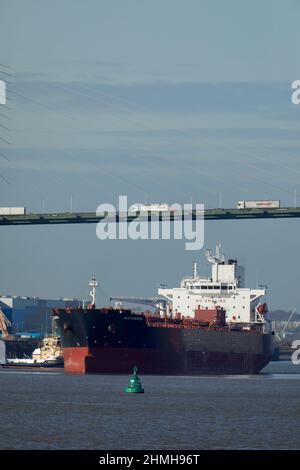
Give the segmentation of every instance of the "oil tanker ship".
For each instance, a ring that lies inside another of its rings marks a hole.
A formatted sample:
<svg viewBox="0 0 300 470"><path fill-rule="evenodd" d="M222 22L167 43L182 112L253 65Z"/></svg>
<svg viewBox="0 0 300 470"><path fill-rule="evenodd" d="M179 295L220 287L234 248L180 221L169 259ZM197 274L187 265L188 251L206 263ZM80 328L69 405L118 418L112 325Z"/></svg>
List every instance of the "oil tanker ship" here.
<svg viewBox="0 0 300 470"><path fill-rule="evenodd" d="M183 278L180 287L170 288L163 286L158 289L158 297L151 300L156 306L156 312L147 311L139 313L123 307L122 298L117 298L118 304L114 307L96 309L95 302L97 282L95 278L90 281L92 301L86 308L61 308L53 310L54 318L63 345L65 371L71 373L112 373L116 374L129 373L136 364L141 374L195 375L206 374L256 374L268 364L273 355L273 334L266 316L267 308L264 299L267 288L253 289L244 287L244 269L233 259L226 260L218 244L215 256L208 250L206 256L212 268L211 277L198 276L196 263L194 263L192 276ZM132 302L141 300L126 298Z"/></svg>

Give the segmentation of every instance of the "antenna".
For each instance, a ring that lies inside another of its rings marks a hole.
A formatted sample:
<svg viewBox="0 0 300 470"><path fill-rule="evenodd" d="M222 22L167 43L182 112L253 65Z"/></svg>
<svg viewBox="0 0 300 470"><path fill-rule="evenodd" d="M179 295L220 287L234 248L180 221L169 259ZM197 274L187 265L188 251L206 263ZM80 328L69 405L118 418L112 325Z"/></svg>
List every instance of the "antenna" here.
<svg viewBox="0 0 300 470"><path fill-rule="evenodd" d="M213 264L217 264L221 263L225 261L225 257L222 253L221 255L221 242L219 242L216 247L216 253L215 255L211 255L211 250L206 250L205 253L206 256L208 261L209 262Z"/></svg>
<svg viewBox="0 0 300 470"><path fill-rule="evenodd" d="M194 261L193 264L193 278L196 279L198 275L197 274L197 262Z"/></svg>

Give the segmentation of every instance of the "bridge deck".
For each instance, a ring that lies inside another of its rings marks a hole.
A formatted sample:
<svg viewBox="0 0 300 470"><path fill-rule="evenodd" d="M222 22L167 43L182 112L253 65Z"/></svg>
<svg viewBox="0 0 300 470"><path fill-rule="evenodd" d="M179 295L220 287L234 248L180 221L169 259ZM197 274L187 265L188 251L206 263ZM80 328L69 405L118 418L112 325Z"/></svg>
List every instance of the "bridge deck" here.
<svg viewBox="0 0 300 470"><path fill-rule="evenodd" d="M193 220L203 218L203 214L205 220L221 220L244 219L266 219L289 218L296 218L300 217L300 207L286 207L277 209L206 209L204 212L195 210L182 213L178 210L173 213L157 212L140 212L138 216L140 221L157 220ZM104 213L96 215L96 213L68 213L49 213L45 214L35 213L31 213L24 215L13 216L3 215L0 216L0 225L24 225L67 224L90 223L96 223L100 221L114 221L118 222L123 221L129 222L137 218L137 215L122 213L110 214Z"/></svg>

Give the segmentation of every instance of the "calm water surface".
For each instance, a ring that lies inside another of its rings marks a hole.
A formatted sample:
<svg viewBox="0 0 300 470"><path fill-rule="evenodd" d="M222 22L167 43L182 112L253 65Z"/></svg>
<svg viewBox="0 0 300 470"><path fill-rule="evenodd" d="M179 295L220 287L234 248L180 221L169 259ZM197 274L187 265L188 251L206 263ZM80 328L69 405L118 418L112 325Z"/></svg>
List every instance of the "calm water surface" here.
<svg viewBox="0 0 300 470"><path fill-rule="evenodd" d="M128 384L128 376L115 376L99 375L79 376L67 375L62 372L39 372L0 370L0 449L300 449L300 366L294 366L289 362L271 363L259 376L185 377L140 376L145 390L145 395L127 395L122 391Z"/></svg>

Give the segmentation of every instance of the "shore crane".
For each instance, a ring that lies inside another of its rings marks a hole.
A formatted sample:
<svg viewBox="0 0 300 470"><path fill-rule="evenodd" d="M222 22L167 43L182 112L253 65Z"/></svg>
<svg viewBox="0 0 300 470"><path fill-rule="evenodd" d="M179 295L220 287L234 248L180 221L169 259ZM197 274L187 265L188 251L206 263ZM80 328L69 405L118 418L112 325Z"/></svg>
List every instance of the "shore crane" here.
<svg viewBox="0 0 300 470"><path fill-rule="evenodd" d="M286 335L291 333L287 333L287 330L289 323L296 312L296 308L294 308L291 313L288 319L285 323L281 331L277 333L276 334L276 338L280 341L286 340L285 339Z"/></svg>
<svg viewBox="0 0 300 470"><path fill-rule="evenodd" d="M1 308L0 311L0 332L2 333L2 337L5 338L5 337L9 336L8 329L11 325L11 323L7 318L3 312Z"/></svg>

